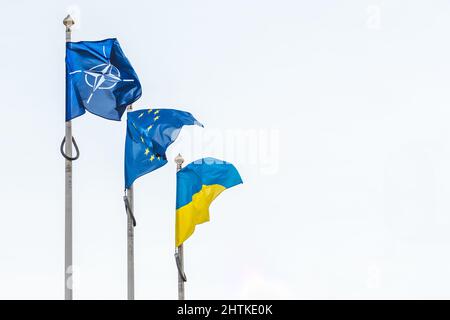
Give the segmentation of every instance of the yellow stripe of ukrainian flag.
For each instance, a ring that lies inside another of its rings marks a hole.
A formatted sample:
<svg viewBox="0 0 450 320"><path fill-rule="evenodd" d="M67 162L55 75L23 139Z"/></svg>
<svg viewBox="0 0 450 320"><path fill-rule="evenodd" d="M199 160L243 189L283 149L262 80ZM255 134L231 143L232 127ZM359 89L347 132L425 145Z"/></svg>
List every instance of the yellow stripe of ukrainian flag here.
<svg viewBox="0 0 450 320"><path fill-rule="evenodd" d="M176 210L176 234L175 239L177 247L181 245L184 241L190 237L194 231L196 225L209 221L209 207L211 203L220 193L226 189L224 186L217 184L211 185L203 185L201 190L193 195L191 202Z"/></svg>

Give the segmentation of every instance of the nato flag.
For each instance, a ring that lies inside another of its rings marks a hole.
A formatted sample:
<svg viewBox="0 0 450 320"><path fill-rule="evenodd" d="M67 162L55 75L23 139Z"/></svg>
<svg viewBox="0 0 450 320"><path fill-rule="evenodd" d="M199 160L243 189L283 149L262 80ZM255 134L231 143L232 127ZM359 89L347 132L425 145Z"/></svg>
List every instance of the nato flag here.
<svg viewBox="0 0 450 320"><path fill-rule="evenodd" d="M105 39L107 40L95 41L70 42L66 43L66 122L83 114L86 109L92 113L107 119L120 121L126 107L141 97L141 86L138 78L130 63L121 49L117 39Z"/></svg>
<svg viewBox="0 0 450 320"><path fill-rule="evenodd" d="M171 109L145 109L127 113L127 133L125 147L125 188L129 188L138 177L155 170L163 166L167 163L166 152L167 148L175 141L181 129L185 125L198 125L204 127L188 112Z"/></svg>

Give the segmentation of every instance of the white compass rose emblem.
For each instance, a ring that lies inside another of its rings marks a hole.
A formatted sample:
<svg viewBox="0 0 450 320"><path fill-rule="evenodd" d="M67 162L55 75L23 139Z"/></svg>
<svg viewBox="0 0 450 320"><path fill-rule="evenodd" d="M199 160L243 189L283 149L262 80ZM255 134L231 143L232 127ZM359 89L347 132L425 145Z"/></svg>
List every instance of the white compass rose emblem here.
<svg viewBox="0 0 450 320"><path fill-rule="evenodd" d="M133 79L121 79L120 71L115 66L110 63L104 63L93 67L88 70L76 70L69 73L70 75L83 72L85 75L84 79L87 85L92 88L91 94L89 96L86 102L89 103L94 94L98 90L108 90L114 88L118 82L122 81L127 82L133 82ZM105 47L103 45L103 53L106 59Z"/></svg>

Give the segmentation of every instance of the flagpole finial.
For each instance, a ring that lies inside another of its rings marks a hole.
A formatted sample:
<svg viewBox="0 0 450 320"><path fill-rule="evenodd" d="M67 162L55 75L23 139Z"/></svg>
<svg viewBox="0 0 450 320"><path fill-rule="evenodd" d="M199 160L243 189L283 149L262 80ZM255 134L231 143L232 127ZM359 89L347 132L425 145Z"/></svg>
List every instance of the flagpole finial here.
<svg viewBox="0 0 450 320"><path fill-rule="evenodd" d="M66 30L69 31L70 31L71 27L75 24L75 22L72 17L71 17L69 13L65 18L64 17L63 23L66 27Z"/></svg>
<svg viewBox="0 0 450 320"><path fill-rule="evenodd" d="M177 168L180 169L181 169L183 162L184 164L184 158L180 155L182 154L178 154L175 158L175 160L174 160L177 165Z"/></svg>

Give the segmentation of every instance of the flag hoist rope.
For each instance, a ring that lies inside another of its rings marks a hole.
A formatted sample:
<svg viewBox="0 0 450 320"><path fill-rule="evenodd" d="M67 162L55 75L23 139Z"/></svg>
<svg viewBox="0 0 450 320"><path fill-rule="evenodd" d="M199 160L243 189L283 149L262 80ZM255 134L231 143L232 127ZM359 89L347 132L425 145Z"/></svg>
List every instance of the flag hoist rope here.
<svg viewBox="0 0 450 320"><path fill-rule="evenodd" d="M65 145L66 137L64 137L61 143L60 147L60 151L62 155L66 160L70 161L74 161L78 159L80 155L80 152L78 146L74 137L72 135L72 142L75 148L76 152L76 156L74 157L72 157L66 154L64 150L65 149Z"/></svg>
<svg viewBox="0 0 450 320"><path fill-rule="evenodd" d="M132 210L131 207L131 205L127 195L127 191L125 189L125 194L123 198L124 200L125 207L127 215L129 215L131 217L133 225L133 227L136 227L137 223Z"/></svg>

